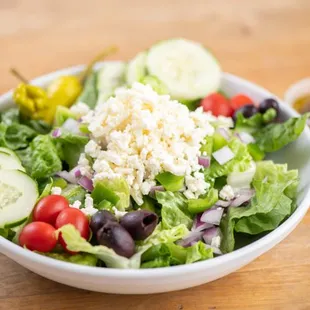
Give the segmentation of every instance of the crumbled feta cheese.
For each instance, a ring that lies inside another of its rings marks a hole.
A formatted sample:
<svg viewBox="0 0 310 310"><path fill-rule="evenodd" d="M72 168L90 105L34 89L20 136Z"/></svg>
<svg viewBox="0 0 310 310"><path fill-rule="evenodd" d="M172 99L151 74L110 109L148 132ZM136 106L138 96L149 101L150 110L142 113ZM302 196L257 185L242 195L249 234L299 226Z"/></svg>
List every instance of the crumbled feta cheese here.
<svg viewBox="0 0 310 310"><path fill-rule="evenodd" d="M79 209L82 203L80 202L82 201L77 200L71 205L69 206L72 208L74 208Z"/></svg>
<svg viewBox="0 0 310 310"><path fill-rule="evenodd" d="M119 211L116 207L112 207L112 211L113 211L116 218L119 219L123 217L126 213L129 213L125 211L123 212L124 211Z"/></svg>
<svg viewBox="0 0 310 310"><path fill-rule="evenodd" d="M211 247L218 248L220 247L221 241L221 237L219 236L215 236L217 237L213 237L211 241Z"/></svg>
<svg viewBox="0 0 310 310"><path fill-rule="evenodd" d="M85 207L81 209L82 212L87 215L91 216L97 212L99 210L93 207L93 198L88 194L86 194L85 201Z"/></svg>
<svg viewBox="0 0 310 310"><path fill-rule="evenodd" d="M229 185L225 185L222 189L219 194L220 198L224 199L225 200L230 200L234 198L235 196L235 194L233 188Z"/></svg>
<svg viewBox="0 0 310 310"><path fill-rule="evenodd" d="M86 115L88 114L90 110L89 106L82 102L78 102L77 104L73 105L70 109L75 115L76 113L77 118L81 118L81 117Z"/></svg>
<svg viewBox="0 0 310 310"><path fill-rule="evenodd" d="M184 194L188 197L196 198L205 193L209 185L205 182L203 174L199 171L203 168L198 164L198 158L201 154L200 148L205 136L214 134L214 128L208 121L215 118L199 108L191 113L187 107L174 100L167 95L159 95L148 85L135 83L131 89L120 89L115 92L115 97L112 97L105 102L97 105L94 111L90 111L81 121L87 125L91 133L91 140L85 148L85 153L95 159L92 167L83 153L79 162L83 176L94 172L93 183L106 178L124 177L130 187L130 194L140 206L143 202L142 196L148 194L151 188L155 183L155 176L163 171L167 171L180 176L185 176L185 189Z"/></svg>
<svg viewBox="0 0 310 310"><path fill-rule="evenodd" d="M62 191L63 190L59 187L52 187L51 192L52 195L61 195Z"/></svg>

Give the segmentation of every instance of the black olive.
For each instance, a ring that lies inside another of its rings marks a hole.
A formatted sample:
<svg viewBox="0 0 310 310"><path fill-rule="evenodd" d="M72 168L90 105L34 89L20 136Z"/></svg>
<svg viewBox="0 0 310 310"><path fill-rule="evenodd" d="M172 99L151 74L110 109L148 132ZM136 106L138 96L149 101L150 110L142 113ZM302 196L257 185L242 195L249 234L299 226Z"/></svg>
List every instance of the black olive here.
<svg viewBox="0 0 310 310"><path fill-rule="evenodd" d="M106 210L102 210L97 212L91 217L90 223L90 227L91 229L93 234L96 235L99 229L104 226L107 222L111 221L113 222L117 222L117 220L114 215L110 212Z"/></svg>
<svg viewBox="0 0 310 310"><path fill-rule="evenodd" d="M158 222L158 216L153 212L146 210L140 210L136 211L130 212L121 217L120 224L127 230L134 240L143 240L147 238L154 230Z"/></svg>
<svg viewBox="0 0 310 310"><path fill-rule="evenodd" d="M275 99L271 98L267 98L260 103L259 108L259 112L263 114L269 109L272 108L276 110L277 116L279 113L279 105L277 101Z"/></svg>
<svg viewBox="0 0 310 310"><path fill-rule="evenodd" d="M97 240L100 245L106 246L112 249L119 255L129 258L134 254L135 250L135 245L134 241L129 233L121 225L116 222L109 221L102 227L98 230L97 235Z"/></svg>
<svg viewBox="0 0 310 310"><path fill-rule="evenodd" d="M257 113L258 113L258 109L252 104L248 104L241 107L234 112L233 119L236 123L237 115L238 113L242 113L245 118L249 118Z"/></svg>

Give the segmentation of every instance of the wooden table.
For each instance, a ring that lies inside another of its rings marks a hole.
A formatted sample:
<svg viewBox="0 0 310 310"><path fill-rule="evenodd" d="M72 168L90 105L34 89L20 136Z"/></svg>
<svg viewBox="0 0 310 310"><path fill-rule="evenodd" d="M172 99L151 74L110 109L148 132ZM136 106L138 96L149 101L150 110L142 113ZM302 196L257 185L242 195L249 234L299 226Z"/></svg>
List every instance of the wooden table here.
<svg viewBox="0 0 310 310"><path fill-rule="evenodd" d="M181 36L197 40L211 47L225 70L239 75L262 85L281 96L290 83L310 74L310 0L255 0L251 1L191 0L121 1L83 0L0 0L0 91L4 92L15 85L17 81L7 73L11 65L15 66L26 76L30 78L64 67L86 62L101 49L113 43L119 44L120 52L115 58L127 60L141 50L162 39ZM241 270L224 278L202 286L178 292L145 296L117 296L88 292L72 288L49 281L26 270L4 256L0 256L0 309L42 309L46 310L75 309L162 309L176 310L187 309L272 309L285 310L310 309L310 248L309 243L310 217L309 213L296 230L281 244Z"/></svg>

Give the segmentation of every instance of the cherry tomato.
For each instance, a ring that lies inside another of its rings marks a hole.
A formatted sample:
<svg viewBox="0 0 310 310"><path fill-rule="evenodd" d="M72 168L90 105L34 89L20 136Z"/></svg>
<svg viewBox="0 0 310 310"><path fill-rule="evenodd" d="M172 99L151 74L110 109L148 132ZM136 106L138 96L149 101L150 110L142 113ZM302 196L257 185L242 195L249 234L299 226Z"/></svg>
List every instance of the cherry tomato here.
<svg viewBox="0 0 310 310"><path fill-rule="evenodd" d="M84 213L78 209L72 208L66 208L59 214L56 220L55 226L57 229L67 224L71 224L79 231L81 235L84 239L88 240L88 239L90 235L89 223L88 219ZM62 237L60 232L59 237L59 241L65 250L72 254L76 253L71 251L67 250L66 244Z"/></svg>
<svg viewBox="0 0 310 310"><path fill-rule="evenodd" d="M231 106L234 110L238 110L241 107L245 105L254 104L254 102L247 96L242 94L238 94L236 95L230 99L230 102Z"/></svg>
<svg viewBox="0 0 310 310"><path fill-rule="evenodd" d="M55 228L49 224L44 222L32 222L24 227L21 232L19 236L19 243L23 248L24 246L28 249L32 251L46 252L50 252L55 247L57 243L56 232Z"/></svg>
<svg viewBox="0 0 310 310"><path fill-rule="evenodd" d="M218 116L222 115L223 116L230 117L232 116L234 111L230 104L229 100L224 96L218 93L213 93L201 100L201 107L202 105L204 111L207 112L211 111L214 116Z"/></svg>
<svg viewBox="0 0 310 310"><path fill-rule="evenodd" d="M34 209L33 216L34 221L40 221L48 223L54 226L55 226L56 219L60 213L62 211L67 208L69 208L69 204L67 200L67 199L60 195L50 195L41 199L37 204Z"/></svg>

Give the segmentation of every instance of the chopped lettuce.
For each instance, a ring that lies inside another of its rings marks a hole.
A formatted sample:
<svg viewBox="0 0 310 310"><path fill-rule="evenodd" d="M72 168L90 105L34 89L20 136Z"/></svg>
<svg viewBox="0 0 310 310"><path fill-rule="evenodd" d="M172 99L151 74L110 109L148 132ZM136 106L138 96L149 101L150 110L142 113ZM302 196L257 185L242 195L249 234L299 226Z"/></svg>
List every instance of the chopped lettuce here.
<svg viewBox="0 0 310 310"><path fill-rule="evenodd" d="M275 229L285 218L291 214L293 207L293 202L297 194L297 181L298 175L297 170L287 170L287 165L276 164L270 161L257 162L256 172L252 184L257 194L252 198L248 206L244 207L230 208L226 216L221 220L221 228L223 236L221 248L224 253L233 251L235 245L234 232L253 234L257 234Z"/></svg>
<svg viewBox="0 0 310 310"><path fill-rule="evenodd" d="M96 266L98 260L96 256L92 254L84 253L80 253L73 255L66 253L51 253L53 252L48 253L44 253L38 252L40 254L49 257L59 260L76 264L87 266Z"/></svg>
<svg viewBox="0 0 310 310"><path fill-rule="evenodd" d="M218 190L211 188L208 192L208 193L204 195L197 199L189 199L188 202L188 210L192 213L196 214L197 213L203 212L208 209L212 207L218 200Z"/></svg>
<svg viewBox="0 0 310 310"><path fill-rule="evenodd" d="M310 112L297 118L291 118L283 123L273 123L268 125L260 130L255 132L254 136L257 144L262 151L267 152L274 152L282 148L288 144L296 140L300 136L304 129L307 123L307 120L310 116Z"/></svg>
<svg viewBox="0 0 310 310"><path fill-rule="evenodd" d="M173 174L169 172L165 172L161 173L156 176L156 180L165 188L165 190L173 192L179 191L183 187L184 183L184 176L178 176Z"/></svg>
<svg viewBox="0 0 310 310"><path fill-rule="evenodd" d="M76 119L76 115L68 108L60 105L56 107L56 110L54 120L54 125L57 127L62 126L66 120L70 118L75 119Z"/></svg>
<svg viewBox="0 0 310 310"><path fill-rule="evenodd" d="M238 139L234 138L229 141L228 146L235 155L235 157L226 163L221 165L215 160L211 161L210 169L205 169L205 177L208 179L216 178L229 175L233 172L243 172L247 170L251 167L252 162L252 158L247 149L247 146Z"/></svg>
<svg viewBox="0 0 310 310"><path fill-rule="evenodd" d="M50 136L46 135L37 135L31 143L29 147L21 152L17 152L18 156L21 158L22 162L28 173L30 173L32 177L36 179L45 178L51 176L57 172L62 170L62 163L58 155L57 150L51 140Z"/></svg>
<svg viewBox="0 0 310 310"><path fill-rule="evenodd" d="M247 119L242 113L237 113L237 115L235 127L235 131L240 132L244 131L252 134L258 131L262 128L268 123L272 121L276 118L277 114L275 110L272 108L267 110L264 114L258 113L257 113Z"/></svg>
<svg viewBox="0 0 310 310"><path fill-rule="evenodd" d="M172 243L186 236L189 232L188 228L183 224L181 224L170 229L165 229L162 225L162 223L159 223L151 235L146 239L140 242L139 245L143 246L144 245L156 245L162 243Z"/></svg>
<svg viewBox="0 0 310 310"><path fill-rule="evenodd" d="M203 242L200 241L189 247L185 248L180 246L173 243L163 243L153 246L146 251L142 256L142 261L141 268L152 268L172 266L176 265L185 264L190 264L199 261L205 260L213 257L213 252L211 248L207 248Z"/></svg>
<svg viewBox="0 0 310 310"><path fill-rule="evenodd" d="M85 136L74 134L68 131L62 130L61 136L54 140L54 141L57 146L58 151L60 151L62 155L62 160L63 160L69 165L69 169L72 169L77 165L80 155L84 150L85 145L86 145L89 140L89 138Z"/></svg>
<svg viewBox="0 0 310 310"><path fill-rule="evenodd" d="M188 210L187 200L185 198L181 193L177 192L173 193L168 191L162 192L157 191L156 194L156 198L158 202L162 205L161 213L163 229L164 228L168 229L183 224L188 228L191 227L193 222L190 214Z"/></svg>
<svg viewBox="0 0 310 310"><path fill-rule="evenodd" d="M129 208L130 204L130 193L128 184L124 178L116 178L112 179L108 179L102 180L97 182L91 195L94 200L95 204L100 204L101 201L104 200L110 201L119 211L124 211Z"/></svg>
<svg viewBox="0 0 310 310"><path fill-rule="evenodd" d="M93 246L83 238L81 236L78 230L72 225L68 224L60 228L58 232L62 234L62 238L63 238L67 246L68 250L75 252L82 252L91 254L95 256L99 259L103 261L107 267L111 268L130 269L139 269L141 262L141 255L151 246L144 246L139 248L138 252L134 254L130 259L124 257L117 254L111 249L103 245Z"/></svg>

